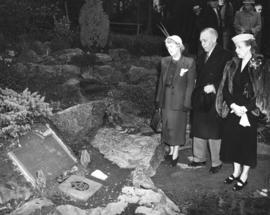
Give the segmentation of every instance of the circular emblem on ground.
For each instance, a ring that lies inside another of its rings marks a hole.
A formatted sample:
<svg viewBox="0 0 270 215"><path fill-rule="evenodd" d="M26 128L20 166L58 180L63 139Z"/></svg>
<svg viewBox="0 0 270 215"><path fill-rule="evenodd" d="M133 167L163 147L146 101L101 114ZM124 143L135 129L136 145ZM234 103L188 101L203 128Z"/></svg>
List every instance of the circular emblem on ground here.
<svg viewBox="0 0 270 215"><path fill-rule="evenodd" d="M75 181L71 182L71 187L76 190L81 191L85 191L89 189L89 185L86 183L82 181Z"/></svg>

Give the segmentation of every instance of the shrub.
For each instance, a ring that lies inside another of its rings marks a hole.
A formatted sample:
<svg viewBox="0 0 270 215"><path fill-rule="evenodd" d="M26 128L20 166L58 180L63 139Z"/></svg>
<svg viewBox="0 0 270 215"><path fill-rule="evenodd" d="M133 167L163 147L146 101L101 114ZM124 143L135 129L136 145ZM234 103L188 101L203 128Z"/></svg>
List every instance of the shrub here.
<svg viewBox="0 0 270 215"><path fill-rule="evenodd" d="M88 48L98 47L102 48L106 46L108 38L109 32L109 19L107 15L105 13L102 6L102 2L99 0L86 0L85 4L82 7L80 13L79 21L80 27L80 38L82 45Z"/></svg>
<svg viewBox="0 0 270 215"><path fill-rule="evenodd" d="M31 129L31 125L39 119L48 117L48 116L52 115L52 109L50 108L48 103L44 102L45 98L40 96L37 92L32 93L26 88L22 93L18 93L10 89L4 89L0 88L0 137L6 139L15 139L24 134Z"/></svg>

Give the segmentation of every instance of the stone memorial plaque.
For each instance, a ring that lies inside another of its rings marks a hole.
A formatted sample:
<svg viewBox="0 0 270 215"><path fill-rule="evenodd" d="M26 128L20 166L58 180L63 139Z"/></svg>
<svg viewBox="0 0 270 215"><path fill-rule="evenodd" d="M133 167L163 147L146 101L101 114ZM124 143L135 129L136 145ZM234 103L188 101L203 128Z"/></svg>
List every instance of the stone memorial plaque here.
<svg viewBox="0 0 270 215"><path fill-rule="evenodd" d="M40 127L36 130L29 131L25 136L20 137L19 142L21 146L12 151L8 153L9 156L18 167L28 181L30 181L34 187L38 170L39 172L41 169L45 176L47 181L53 180L65 171L71 169L77 162L76 158L62 141L48 125Z"/></svg>
<svg viewBox="0 0 270 215"><path fill-rule="evenodd" d="M75 199L83 201L87 201L92 195L102 187L102 184L84 177L75 175L73 175L71 176L61 184L58 186L59 190L69 196L70 196Z"/></svg>

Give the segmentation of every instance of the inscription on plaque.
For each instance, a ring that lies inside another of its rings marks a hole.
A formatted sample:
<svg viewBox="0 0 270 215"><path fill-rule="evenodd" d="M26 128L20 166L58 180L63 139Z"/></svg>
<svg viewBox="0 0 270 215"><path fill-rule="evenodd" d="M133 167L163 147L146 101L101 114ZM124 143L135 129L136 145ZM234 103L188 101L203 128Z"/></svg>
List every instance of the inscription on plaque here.
<svg viewBox="0 0 270 215"><path fill-rule="evenodd" d="M56 134L48 125L41 127L39 125L39 129L30 131L24 136L20 137L19 142L21 146L12 151L8 153L9 156L18 167L28 181L30 181L35 187L36 176L38 171L42 170L45 176L47 181L53 180L65 171L72 168L77 162L76 158L68 148Z"/></svg>

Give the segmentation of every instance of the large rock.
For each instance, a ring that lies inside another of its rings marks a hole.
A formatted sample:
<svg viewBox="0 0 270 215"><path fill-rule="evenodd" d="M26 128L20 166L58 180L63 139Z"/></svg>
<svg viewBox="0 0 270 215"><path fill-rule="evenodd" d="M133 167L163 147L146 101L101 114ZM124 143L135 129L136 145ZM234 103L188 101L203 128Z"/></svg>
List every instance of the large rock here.
<svg viewBox="0 0 270 215"><path fill-rule="evenodd" d="M110 55L103 53L97 53L95 54L97 62L104 63L111 62L112 61L112 57Z"/></svg>
<svg viewBox="0 0 270 215"><path fill-rule="evenodd" d="M110 88L110 86L96 79L83 79L82 81L81 79L79 86L80 84L80 89L84 96L88 98L90 99L88 100L95 100L99 98L103 98L106 97L107 93Z"/></svg>
<svg viewBox="0 0 270 215"><path fill-rule="evenodd" d="M24 49L18 57L18 61L21 62L27 62L38 63L42 61L42 57L41 57L34 51L30 49L26 49L25 51Z"/></svg>
<svg viewBox="0 0 270 215"><path fill-rule="evenodd" d="M121 72L117 70L116 70L109 65L104 65L102 66L98 66L94 67L94 74L99 77L99 79L104 81L109 84L111 83L114 84L119 82L123 80L123 77Z"/></svg>
<svg viewBox="0 0 270 215"><path fill-rule="evenodd" d="M78 104L87 102L87 100L83 95L81 91L80 84L80 80L77 78L72 78L68 80L65 83L58 87L58 90L61 96L61 102L67 105L68 105L68 107Z"/></svg>
<svg viewBox="0 0 270 215"><path fill-rule="evenodd" d="M152 76L156 77L157 75L157 70L155 69L147 69L143 67L131 66L131 67L128 72L129 81L134 84L138 84L140 81L144 81L150 77Z"/></svg>
<svg viewBox="0 0 270 215"><path fill-rule="evenodd" d="M78 56L82 56L84 53L84 51L78 48L74 48L76 49L65 49L54 53L55 58L60 61L64 63L66 63L70 62L73 57Z"/></svg>
<svg viewBox="0 0 270 215"><path fill-rule="evenodd" d="M132 187L123 187L121 195L118 197L117 201L109 203L106 207L100 207L83 210L77 207L70 205L62 205L58 206L52 215L113 215L122 214L125 210L129 204L138 205L135 212L136 214L153 215L180 215L180 211L176 204L168 198L162 191L158 189L155 191Z"/></svg>
<svg viewBox="0 0 270 215"><path fill-rule="evenodd" d="M104 157L116 164L122 168L142 168L145 172L149 172L153 175L153 168L150 163L155 156L156 148L160 145L159 140L150 136L132 135L117 130L113 128L100 128L97 132L91 143L95 148L98 148L101 153L104 154Z"/></svg>
<svg viewBox="0 0 270 215"><path fill-rule="evenodd" d="M119 48L115 49L111 49L109 50L109 54L112 58L114 61L125 60L129 59L130 57L130 55L127 49L122 48Z"/></svg>
<svg viewBox="0 0 270 215"><path fill-rule="evenodd" d="M33 41L30 45L31 49L35 51L38 55L43 56L48 56L50 54L51 50L50 46L50 42L44 42L44 43L40 41Z"/></svg>
<svg viewBox="0 0 270 215"><path fill-rule="evenodd" d="M114 202L110 203L105 207L104 208L102 207L92 208L87 210L83 210L77 207L70 205L62 205L58 206L52 215L115 215L120 214L124 211L128 204L127 202L122 202L118 201L120 202Z"/></svg>
<svg viewBox="0 0 270 215"><path fill-rule="evenodd" d="M115 70L111 65L97 65L93 67L83 68L82 76L85 80L89 79L93 79L98 81L104 84L110 85L113 84L117 84L122 81L124 80L123 74L119 70Z"/></svg>
<svg viewBox="0 0 270 215"><path fill-rule="evenodd" d="M106 107L105 102L100 100L101 101L93 101L88 103L76 105L69 108L63 111L58 112L51 117L53 124L65 135L74 140L74 139L78 138L83 137L88 134L88 132L92 131L99 128L103 123L103 118L105 114Z"/></svg>
<svg viewBox="0 0 270 215"><path fill-rule="evenodd" d="M112 99L109 104L107 108L107 117L109 122L114 125L118 125L124 128L132 128L137 130L138 133L141 130L145 127L149 127L149 124L146 119L137 116L141 114L141 110L139 110L139 107L134 103L130 101L123 100L121 101L117 100L117 98L121 99L121 95L111 95L116 92L115 91L111 91L109 92L110 96L115 97L115 99ZM122 99L125 99L123 95Z"/></svg>
<svg viewBox="0 0 270 215"><path fill-rule="evenodd" d="M31 72L36 73L40 75L41 74L49 76L63 76L63 78L69 78L74 76L78 76L80 73L80 69L78 66L65 64L66 65L52 65L34 64L28 64L29 70Z"/></svg>
<svg viewBox="0 0 270 215"><path fill-rule="evenodd" d="M109 65L103 65L101 66L95 66L93 72L93 76L94 76L99 80L104 82L108 84L116 84L124 80L124 78L121 72L122 71L116 70L111 66Z"/></svg>
<svg viewBox="0 0 270 215"><path fill-rule="evenodd" d="M90 215L89 211L80 209L80 208L70 205L61 205L57 207L53 214L54 215Z"/></svg>
<svg viewBox="0 0 270 215"><path fill-rule="evenodd" d="M54 205L49 199L43 198L36 198L38 199L34 199L28 202L27 202L10 214L11 215L25 215L42 214L48 214L45 209L43 213L43 209L45 208L49 208L49 211Z"/></svg>
<svg viewBox="0 0 270 215"><path fill-rule="evenodd" d="M179 215L180 211L176 204L169 199L162 190L159 189L155 191L153 190L148 190L139 188L129 187L124 187L122 190L122 194L118 198L120 202L122 201L135 204L139 204L139 206L134 213L149 215Z"/></svg>
<svg viewBox="0 0 270 215"><path fill-rule="evenodd" d="M16 201L21 200L27 200L33 195L32 191L28 188L27 187L18 185L16 182L10 181L5 184L0 184L0 204L4 204L12 200Z"/></svg>
<svg viewBox="0 0 270 215"><path fill-rule="evenodd" d="M139 188L141 187L147 189L156 189L156 188L153 182L150 177L146 174L145 175L145 170L142 168L136 168L132 173L132 182L135 187Z"/></svg>

